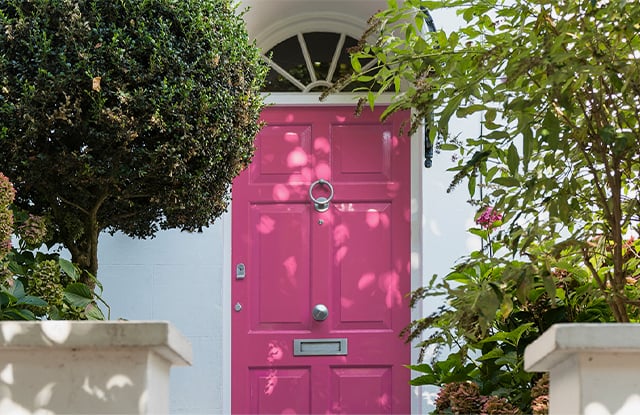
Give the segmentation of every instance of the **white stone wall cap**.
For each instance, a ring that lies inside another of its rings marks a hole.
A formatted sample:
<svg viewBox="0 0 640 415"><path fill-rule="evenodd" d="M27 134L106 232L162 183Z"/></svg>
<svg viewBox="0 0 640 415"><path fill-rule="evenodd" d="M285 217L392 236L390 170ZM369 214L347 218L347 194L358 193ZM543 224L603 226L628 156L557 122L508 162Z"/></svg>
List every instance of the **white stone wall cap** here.
<svg viewBox="0 0 640 415"><path fill-rule="evenodd" d="M571 355L579 353L640 353L640 324L632 323L556 323L525 349L525 370L532 372L546 372Z"/></svg>
<svg viewBox="0 0 640 415"><path fill-rule="evenodd" d="M10 321L0 321L0 350L35 348L68 349L141 348L151 349L174 365L183 366L191 365L193 358L191 344L171 323L164 321L38 321L32 322Z"/></svg>

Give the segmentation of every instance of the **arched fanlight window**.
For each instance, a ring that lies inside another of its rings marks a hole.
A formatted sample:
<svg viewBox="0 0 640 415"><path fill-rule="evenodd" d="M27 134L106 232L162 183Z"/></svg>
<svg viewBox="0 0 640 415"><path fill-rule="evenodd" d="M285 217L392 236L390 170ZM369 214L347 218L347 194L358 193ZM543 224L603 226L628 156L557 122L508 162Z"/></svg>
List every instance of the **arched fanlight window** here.
<svg viewBox="0 0 640 415"><path fill-rule="evenodd" d="M281 42L267 52L263 57L271 68L266 81L265 90L269 92L321 92L332 86L341 77L351 72L350 59L348 49L357 45L357 40L345 34L326 32L310 32L308 33L300 33ZM360 85L350 84L343 90L350 91Z"/></svg>

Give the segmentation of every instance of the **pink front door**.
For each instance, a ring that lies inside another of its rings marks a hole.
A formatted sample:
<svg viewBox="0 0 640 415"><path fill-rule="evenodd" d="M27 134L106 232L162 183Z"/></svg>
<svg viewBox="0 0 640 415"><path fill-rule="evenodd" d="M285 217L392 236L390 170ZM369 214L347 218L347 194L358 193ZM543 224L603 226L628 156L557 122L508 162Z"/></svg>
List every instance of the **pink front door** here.
<svg viewBox="0 0 640 415"><path fill-rule="evenodd" d="M397 333L410 322L410 311L406 295L410 290L410 162L408 137L399 134L407 115L396 115L381 125L379 119L380 111L365 110L359 118L354 116L352 107L275 107L266 109L262 115L266 125L256 139L256 153L252 164L236 180L233 187L232 272L232 412L237 413L303 414L314 413L410 413L409 370L403 366L410 363L410 349Z"/></svg>

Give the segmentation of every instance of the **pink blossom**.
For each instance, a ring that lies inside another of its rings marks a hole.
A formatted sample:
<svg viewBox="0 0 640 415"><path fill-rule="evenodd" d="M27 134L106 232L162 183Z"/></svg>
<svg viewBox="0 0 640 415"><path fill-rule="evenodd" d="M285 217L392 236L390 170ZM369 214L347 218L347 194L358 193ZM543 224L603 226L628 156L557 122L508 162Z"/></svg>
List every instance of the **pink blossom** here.
<svg viewBox="0 0 640 415"><path fill-rule="evenodd" d="M495 223L502 220L503 215L497 212L491 207L486 207L484 210L476 220L476 224L480 225L482 228L489 229L494 227Z"/></svg>

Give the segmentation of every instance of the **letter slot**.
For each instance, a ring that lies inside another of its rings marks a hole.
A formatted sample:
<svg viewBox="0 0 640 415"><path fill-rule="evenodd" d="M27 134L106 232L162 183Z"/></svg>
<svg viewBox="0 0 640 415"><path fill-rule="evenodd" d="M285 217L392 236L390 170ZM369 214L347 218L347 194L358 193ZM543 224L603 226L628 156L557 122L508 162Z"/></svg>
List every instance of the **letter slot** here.
<svg viewBox="0 0 640 415"><path fill-rule="evenodd" d="M348 345L347 338L338 338L334 339L294 339L294 356L321 356L344 355L348 355Z"/></svg>

